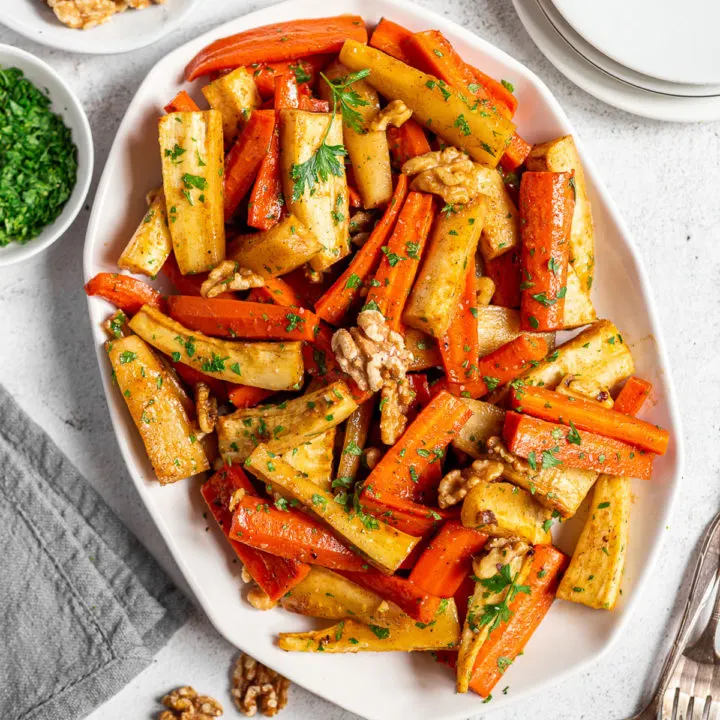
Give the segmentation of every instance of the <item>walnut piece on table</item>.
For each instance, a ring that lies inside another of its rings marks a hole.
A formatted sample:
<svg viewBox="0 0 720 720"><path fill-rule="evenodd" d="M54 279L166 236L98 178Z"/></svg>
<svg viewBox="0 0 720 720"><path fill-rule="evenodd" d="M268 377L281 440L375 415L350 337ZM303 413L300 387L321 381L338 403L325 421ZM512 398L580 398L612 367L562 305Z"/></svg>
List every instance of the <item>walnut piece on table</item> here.
<svg viewBox="0 0 720 720"><path fill-rule="evenodd" d="M414 190L431 193L439 195L446 203L451 205L468 203L480 194L480 187L476 170L472 161L465 153L454 147L450 146L440 151L432 151L406 161L402 167L402 173L414 177L410 186Z"/></svg>
<svg viewBox="0 0 720 720"><path fill-rule="evenodd" d="M499 478L503 472L503 465L499 462L488 460L475 460L472 465L461 470L457 469L450 471L444 476L439 485L438 492L439 507L445 509L460 502L474 486L482 482L491 482Z"/></svg>
<svg viewBox="0 0 720 720"><path fill-rule="evenodd" d="M158 720L210 720L224 715L222 705L216 700L208 696L200 695L191 686L183 686L172 691L162 698L162 704L169 708L158 715Z"/></svg>
<svg viewBox="0 0 720 720"><path fill-rule="evenodd" d="M265 282L263 277L246 268L240 267L238 263L231 260L224 260L213 269L201 286L201 295L206 298L213 298L226 292L235 291L241 291L264 286Z"/></svg>
<svg viewBox="0 0 720 720"><path fill-rule="evenodd" d="M258 711L268 717L274 716L287 705L289 685L289 680L242 652L237 659L233 672L232 679L233 686L231 692L236 706L246 717L254 717Z"/></svg>
<svg viewBox="0 0 720 720"><path fill-rule="evenodd" d="M166 0L124 0L46 0L48 5L54 12L59 21L73 29L90 29L108 21L117 13L124 12L127 8L142 9L149 7L152 3L161 4Z"/></svg>

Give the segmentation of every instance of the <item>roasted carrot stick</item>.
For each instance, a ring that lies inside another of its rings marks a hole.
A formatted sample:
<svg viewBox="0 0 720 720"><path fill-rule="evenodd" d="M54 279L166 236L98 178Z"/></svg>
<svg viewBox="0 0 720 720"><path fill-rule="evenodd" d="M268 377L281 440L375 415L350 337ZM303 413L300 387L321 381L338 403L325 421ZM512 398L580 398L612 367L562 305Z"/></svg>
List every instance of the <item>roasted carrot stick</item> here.
<svg viewBox="0 0 720 720"><path fill-rule="evenodd" d="M362 504L366 512L389 525L408 534L418 537L429 537L437 528L439 523L445 519L440 513L429 507L423 509L410 501L399 500L391 507L380 502L371 496L364 496ZM400 508L395 506L402 504Z"/></svg>
<svg viewBox="0 0 720 720"><path fill-rule="evenodd" d="M350 207L355 208L360 208L362 205L362 200L360 195L357 189L351 186L348 186L348 194Z"/></svg>
<svg viewBox="0 0 720 720"><path fill-rule="evenodd" d="M396 576L387 576L375 570L363 573L343 572L339 573L356 584L376 593L386 600L395 603L408 615L417 622L425 624L432 622L441 607L442 597L431 594L415 585L411 580Z"/></svg>
<svg viewBox="0 0 720 720"><path fill-rule="evenodd" d="M511 406L528 414L550 422L559 423L617 440L653 453L662 455L667 451L669 440L669 432L647 422L607 408L597 402L573 396L568 396L539 387L523 385L512 390L510 397Z"/></svg>
<svg viewBox="0 0 720 720"><path fill-rule="evenodd" d="M235 385L228 391L228 398L233 405L237 408L250 408L256 406L275 393L272 391L250 386L240 385Z"/></svg>
<svg viewBox="0 0 720 720"><path fill-rule="evenodd" d="M500 82L487 75L477 68L470 66L477 83L483 86L488 95L494 100L496 107L511 119L517 109L518 101L510 90Z"/></svg>
<svg viewBox="0 0 720 720"><path fill-rule="evenodd" d="M164 107L165 112L169 113L178 112L185 112L200 111L199 107L186 91L182 90L166 105Z"/></svg>
<svg viewBox="0 0 720 720"><path fill-rule="evenodd" d="M392 165L398 169L408 160L431 151L431 149L423 128L418 122L411 118L399 128L388 127L387 134Z"/></svg>
<svg viewBox="0 0 720 720"><path fill-rule="evenodd" d="M508 622L501 625L491 632L480 650L475 662L470 688L482 696L487 697L497 683L507 667L522 651L552 605L560 580L568 562L567 557L551 545L537 545L529 574L525 583L529 588L529 594L518 593L509 604L511 616Z"/></svg>
<svg viewBox="0 0 720 720"><path fill-rule="evenodd" d="M400 174L392 197L382 217L377 223L370 236L363 246L358 250L347 268L333 284L315 304L315 310L318 316L335 325L339 324L347 313L354 299L358 296L360 289L367 281L378 265L381 251L392 231L396 220L404 205L408 190L407 176Z"/></svg>
<svg viewBox="0 0 720 720"><path fill-rule="evenodd" d="M529 460L530 466L545 469L559 465L564 465L611 475L617 475L649 480L652 472L652 465L655 455L623 442L587 431L579 432L571 427L547 422L530 416L508 411L505 420L503 435L509 451Z"/></svg>
<svg viewBox="0 0 720 720"><path fill-rule="evenodd" d="M225 220L229 221L243 198L249 191L263 159L267 154L271 141L275 125L275 112L267 110L257 110L252 113L248 122L227 156L225 161L224 198Z"/></svg>
<svg viewBox="0 0 720 720"><path fill-rule="evenodd" d="M478 361L477 379L464 381L456 388L470 397L479 398L498 387L512 381L528 369L532 363L539 361L547 355L548 351L547 341L542 336L520 335Z"/></svg>
<svg viewBox="0 0 720 720"><path fill-rule="evenodd" d="M362 43L367 43L367 33L362 17L353 15L342 15L336 17L295 20L263 26L215 41L201 51L190 61L185 70L185 79L190 81L209 72L258 63L284 61L302 57L339 52L345 40L350 38Z"/></svg>
<svg viewBox="0 0 720 720"><path fill-rule="evenodd" d="M408 498L412 496L414 483L426 470L431 463L439 463L444 455L445 448L462 428L472 413L466 404L446 391L440 391L409 426L399 440L386 453L367 478L363 486L363 498L370 496L385 504L390 505L393 498Z"/></svg>
<svg viewBox="0 0 720 720"><path fill-rule="evenodd" d="M413 404L417 403L418 408L421 409L428 405L432 399L429 383L426 375L422 373L411 373L406 376L412 387L415 397Z"/></svg>
<svg viewBox="0 0 720 720"><path fill-rule="evenodd" d="M270 98L274 95L276 79L284 73L293 72L297 81L301 85L314 83L318 72L330 62L331 55L317 55L305 58L274 63L254 63L247 68L252 74L259 93L264 100Z"/></svg>
<svg viewBox="0 0 720 720"><path fill-rule="evenodd" d="M378 310L384 315L390 328L396 331L400 329L402 313L417 273L433 218L433 199L431 195L417 192L410 192L398 218L396 226L386 246L381 247L382 256L371 287L368 293L365 306Z"/></svg>
<svg viewBox="0 0 720 720"><path fill-rule="evenodd" d="M485 274L492 279L495 285L495 291L493 295L492 304L510 308L518 308L520 304L520 288L521 282L520 249L512 249L493 259L485 262Z"/></svg>
<svg viewBox="0 0 720 720"><path fill-rule="evenodd" d="M235 386L217 378L206 375L193 367L180 362L173 361L172 364L179 377L189 388L194 389L195 385L200 382L204 383L209 387L211 392L219 401L223 402L228 399L229 388Z"/></svg>
<svg viewBox="0 0 720 720"><path fill-rule="evenodd" d="M304 513L290 507L289 503L276 502L273 506L265 499L247 494L240 500L233 514L230 538L277 556L339 570L361 571L367 568L366 561L344 545L319 521Z"/></svg>
<svg viewBox="0 0 720 720"><path fill-rule="evenodd" d="M477 380L479 353L478 326L477 313L477 288L475 255L469 259L464 290L454 316L446 334L438 343L443 364L449 384L461 384Z"/></svg>
<svg viewBox="0 0 720 720"><path fill-rule="evenodd" d="M268 230L280 220L285 209L280 168L279 143L279 123L276 122L271 137L267 152L262 159L255 179L248 206L248 226L262 230Z"/></svg>
<svg viewBox="0 0 720 720"><path fill-rule="evenodd" d="M521 327L526 330L543 331L562 329L564 313L570 233L575 202L574 195L574 178L572 173L526 172L522 177L519 198L522 242Z"/></svg>
<svg viewBox="0 0 720 720"><path fill-rule="evenodd" d="M88 296L99 296L109 301L128 315L134 315L145 304L160 308L164 308L164 299L162 295L148 284L130 276L117 273L99 273L85 284L85 291Z"/></svg>
<svg viewBox="0 0 720 720"><path fill-rule="evenodd" d="M458 520L450 520L445 523L437 534L430 542L413 569L409 578L418 587L431 594L446 598L453 597L465 579L472 571L472 557L480 551L487 540L486 535L471 528L465 528Z"/></svg>
<svg viewBox="0 0 720 720"><path fill-rule="evenodd" d="M509 144L506 149L500 161L501 166L506 170L511 171L515 170L522 165L532 149L532 145L528 143L516 133L514 133Z"/></svg>
<svg viewBox="0 0 720 720"><path fill-rule="evenodd" d="M306 564L268 554L231 539L229 535L232 521L232 515L228 508L231 495L238 490L250 493L254 492L253 486L239 467L224 466L222 470L214 474L201 488L201 493L210 511L228 539L233 549L250 575L271 600L276 601L298 584L310 572L310 566Z"/></svg>
<svg viewBox="0 0 720 720"><path fill-rule="evenodd" d="M291 309L280 306L229 299L211 299L178 295L168 298L169 315L190 329L215 337L225 337L245 339L294 340L313 341L319 331L319 319L312 313L302 308Z"/></svg>
<svg viewBox="0 0 720 720"><path fill-rule="evenodd" d="M281 278L265 278L265 286L258 288L254 288L247 298L257 302L270 302L283 307L292 307L299 308L303 306L303 303L294 289L286 281Z"/></svg>
<svg viewBox="0 0 720 720"><path fill-rule="evenodd" d="M636 415L640 410L649 396L652 390L652 385L649 381L633 376L628 379L616 399L613 408L615 411L629 415Z"/></svg>
<svg viewBox="0 0 720 720"><path fill-rule="evenodd" d="M404 27L385 18L382 18L374 30L369 41L369 45L384 52L389 55L408 64L411 64L411 58L405 49L405 45L412 37L412 32Z"/></svg>

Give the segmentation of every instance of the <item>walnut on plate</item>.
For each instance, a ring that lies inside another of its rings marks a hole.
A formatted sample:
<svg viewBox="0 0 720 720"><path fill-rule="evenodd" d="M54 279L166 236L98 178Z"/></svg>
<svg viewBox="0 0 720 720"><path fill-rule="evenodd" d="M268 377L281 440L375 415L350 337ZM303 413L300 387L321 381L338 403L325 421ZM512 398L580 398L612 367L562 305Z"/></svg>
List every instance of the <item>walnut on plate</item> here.
<svg viewBox="0 0 720 720"><path fill-rule="evenodd" d="M162 698L162 704L169 708L158 715L158 720L209 720L223 715L223 707L218 701L211 697L199 694L191 686L183 686L172 691Z"/></svg>
<svg viewBox="0 0 720 720"><path fill-rule="evenodd" d="M246 268L241 268L237 262L230 260L224 260L213 269L201 286L201 295L209 299L230 291L241 291L264 286L266 281L261 276Z"/></svg>
<svg viewBox="0 0 720 720"><path fill-rule="evenodd" d="M231 693L237 708L248 717L254 717L259 709L262 714L269 717L274 716L287 705L289 681L273 670L265 666L246 654L241 652L236 662L232 676L232 688Z"/></svg>
<svg viewBox="0 0 720 720"><path fill-rule="evenodd" d="M59 21L73 29L90 29L108 21L117 13L124 12L127 8L142 9L149 7L152 3L161 4L166 0L124 0L47 0L47 4L54 12Z"/></svg>
<svg viewBox="0 0 720 720"><path fill-rule="evenodd" d="M461 470L457 469L450 471L444 476L439 485L438 492L439 507L445 509L460 502L474 486L481 482L491 482L498 479L503 474L503 465L499 462L488 460L475 460L472 465Z"/></svg>
<svg viewBox="0 0 720 720"><path fill-rule="evenodd" d="M472 161L465 153L454 147L450 146L440 151L432 151L406 161L402 167L402 172L409 176L414 176L410 187L415 190L437 194L448 204L466 204L481 193L476 170Z"/></svg>

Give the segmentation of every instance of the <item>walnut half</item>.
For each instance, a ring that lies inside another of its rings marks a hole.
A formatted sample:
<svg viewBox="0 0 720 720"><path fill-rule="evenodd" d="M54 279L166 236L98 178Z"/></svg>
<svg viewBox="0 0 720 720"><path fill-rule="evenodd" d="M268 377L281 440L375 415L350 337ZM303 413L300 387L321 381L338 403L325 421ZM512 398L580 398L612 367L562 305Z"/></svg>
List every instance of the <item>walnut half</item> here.
<svg viewBox="0 0 720 720"><path fill-rule="evenodd" d="M451 146L439 151L432 151L406 161L402 167L402 172L409 176L414 176L411 187L415 190L437 194L448 204L466 204L481 193L476 170L473 163L467 155L456 148Z"/></svg>
<svg viewBox="0 0 720 720"><path fill-rule="evenodd" d="M232 688L231 693L237 708L246 716L253 717L257 714L258 709L266 716L270 717L274 716L287 705L289 680L242 652L236 662L232 676Z"/></svg>
<svg viewBox="0 0 720 720"><path fill-rule="evenodd" d="M397 99L392 101L377 114L370 124L370 132L386 131L389 125L391 125L397 128L401 127L412 115L412 110L406 106L402 100Z"/></svg>
<svg viewBox="0 0 720 720"><path fill-rule="evenodd" d="M218 264L209 274L207 278L201 285L201 296L208 298L213 298L226 292L235 291L241 291L264 286L265 282L263 278L249 269L240 267L238 263L231 260L225 260Z"/></svg>
<svg viewBox="0 0 720 720"><path fill-rule="evenodd" d="M461 470L457 469L451 471L444 476L439 485L438 492L439 507L444 509L456 504L463 500L472 487L481 482L491 482L499 478L503 472L503 467L502 463L489 460L475 460L471 466Z"/></svg>
<svg viewBox="0 0 720 720"><path fill-rule="evenodd" d="M200 695L191 686L183 686L172 691L162 698L162 703L169 709L164 711L159 715L158 720L209 720L223 715L223 707L217 700L208 696Z"/></svg>

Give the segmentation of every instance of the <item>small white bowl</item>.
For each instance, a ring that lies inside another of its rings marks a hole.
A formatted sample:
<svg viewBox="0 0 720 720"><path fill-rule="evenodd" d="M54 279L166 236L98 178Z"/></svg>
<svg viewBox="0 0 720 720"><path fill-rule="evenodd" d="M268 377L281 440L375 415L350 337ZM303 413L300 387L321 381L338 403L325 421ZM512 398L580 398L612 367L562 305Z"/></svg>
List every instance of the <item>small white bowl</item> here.
<svg viewBox="0 0 720 720"><path fill-rule="evenodd" d="M45 227L38 236L24 244L12 242L0 249L0 267L7 266L32 257L48 247L63 235L75 218L82 207L87 195L92 177L94 157L93 142L90 127L84 111L76 95L59 75L47 64L29 53L11 46L0 44L0 68L16 67L23 71L25 77L42 90L47 89L52 102L51 109L62 117L65 124L72 131L72 140L77 148L77 177L75 186L61 213L52 224Z"/></svg>
<svg viewBox="0 0 720 720"><path fill-rule="evenodd" d="M72 29L61 23L44 0L0 0L0 22L37 43L74 53L102 54L122 53L147 46L174 30L187 20L193 10L200 6L202 0L168 0L164 3L141 10L128 9L111 17L107 23L87 30Z"/></svg>

